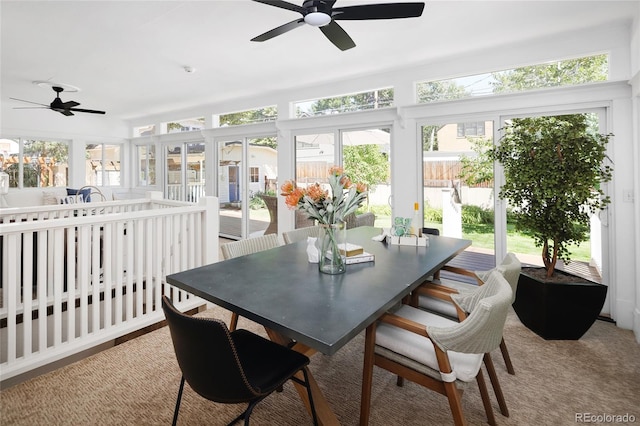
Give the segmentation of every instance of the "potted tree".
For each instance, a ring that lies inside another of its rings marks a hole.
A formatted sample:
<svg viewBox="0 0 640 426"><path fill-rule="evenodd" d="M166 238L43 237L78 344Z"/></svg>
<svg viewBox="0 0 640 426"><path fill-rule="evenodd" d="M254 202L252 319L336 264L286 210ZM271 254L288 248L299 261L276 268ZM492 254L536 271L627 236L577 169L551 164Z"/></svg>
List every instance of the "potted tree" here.
<svg viewBox="0 0 640 426"><path fill-rule="evenodd" d="M512 119L505 127L501 143L490 151L489 155L504 167L505 183L498 196L511 202L516 220L516 229L534 238L536 246L541 247L544 268L524 268L519 281L514 308L522 323L546 339L578 339L589 329L600 313L606 296L607 286L556 270L556 264L559 259L569 262L571 255L568 246L589 240L590 215L595 214L610 202L600 185L612 178L612 167L603 163L606 158L606 145L612 135L599 134L591 129L586 114L576 114Z"/></svg>

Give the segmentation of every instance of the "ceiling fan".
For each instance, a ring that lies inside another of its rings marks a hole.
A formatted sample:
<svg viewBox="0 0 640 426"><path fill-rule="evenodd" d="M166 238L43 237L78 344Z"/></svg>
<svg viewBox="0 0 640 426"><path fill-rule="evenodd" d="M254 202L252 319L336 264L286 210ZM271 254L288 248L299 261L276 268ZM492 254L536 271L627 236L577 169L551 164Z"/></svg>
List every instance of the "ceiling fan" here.
<svg viewBox="0 0 640 426"><path fill-rule="evenodd" d="M302 17L266 32L252 39L251 41L262 42L306 24L318 27L333 44L343 51L355 47L355 43L351 38L336 21L341 20L360 20L408 18L421 16L425 5L424 2L375 4L358 5L334 8L335 0L305 0L302 6L279 0L252 0L257 2L300 13Z"/></svg>
<svg viewBox="0 0 640 426"><path fill-rule="evenodd" d="M64 91L64 87L53 86L52 88L56 93L56 98L48 105L30 101L14 98L10 98L10 99L33 104L40 105L40 107L17 107L13 109L47 108L67 116L74 116L73 112L78 112L98 114L105 114L105 111L76 108L80 103L72 101L63 102L60 98L60 93Z"/></svg>

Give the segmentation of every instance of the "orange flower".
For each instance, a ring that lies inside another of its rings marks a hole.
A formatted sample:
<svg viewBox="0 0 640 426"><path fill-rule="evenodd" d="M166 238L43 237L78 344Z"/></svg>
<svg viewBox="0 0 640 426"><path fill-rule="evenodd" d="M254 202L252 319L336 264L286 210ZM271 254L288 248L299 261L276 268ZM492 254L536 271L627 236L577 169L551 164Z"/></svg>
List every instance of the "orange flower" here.
<svg viewBox="0 0 640 426"><path fill-rule="evenodd" d="M285 196L290 194L294 191L296 187L294 182L289 180L286 180L281 187L281 191L282 191L281 195Z"/></svg>
<svg viewBox="0 0 640 426"><path fill-rule="evenodd" d="M340 180L340 184L344 187L342 188L348 189L351 187L352 183L352 182L348 176L344 175Z"/></svg>
<svg viewBox="0 0 640 426"><path fill-rule="evenodd" d="M307 188L307 193L306 195L312 199L314 203L320 202L320 201L324 199L328 196L328 192L322 189L322 187L317 183Z"/></svg>
<svg viewBox="0 0 640 426"><path fill-rule="evenodd" d="M329 170L329 174L338 176L344 174L343 168L338 166L332 166Z"/></svg>
<svg viewBox="0 0 640 426"><path fill-rule="evenodd" d="M364 183L358 182L356 185L356 190L358 193L362 193L367 191L367 187Z"/></svg>
<svg viewBox="0 0 640 426"><path fill-rule="evenodd" d="M305 194L304 190L300 188L294 188L291 193L282 195L286 195L285 200L285 202L289 209L296 209L298 204Z"/></svg>

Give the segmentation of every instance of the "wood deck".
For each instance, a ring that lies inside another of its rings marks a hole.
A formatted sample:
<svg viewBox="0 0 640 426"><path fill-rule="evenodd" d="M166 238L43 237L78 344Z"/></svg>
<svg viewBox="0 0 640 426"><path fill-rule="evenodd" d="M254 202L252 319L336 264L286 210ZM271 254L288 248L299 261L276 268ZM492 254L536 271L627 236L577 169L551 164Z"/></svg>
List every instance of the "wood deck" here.
<svg viewBox="0 0 640 426"><path fill-rule="evenodd" d="M494 268L496 263L494 254L491 252L482 252L471 248L466 250L452 260L448 265L454 266L473 271L482 271ZM562 271L574 274L595 282L601 283L602 279L597 269L591 266L587 262L573 261L567 264L559 260L556 269ZM542 266L542 261L534 256L516 254L522 263L523 267L534 266ZM443 278L476 284L475 281L469 277L457 275L446 271L441 271L441 277Z"/></svg>
<svg viewBox="0 0 640 426"><path fill-rule="evenodd" d="M241 238L241 218L233 216L225 215L221 211L220 218L220 234L228 238L234 237ZM270 222L251 219L250 221L249 230L250 235L262 232L266 230Z"/></svg>

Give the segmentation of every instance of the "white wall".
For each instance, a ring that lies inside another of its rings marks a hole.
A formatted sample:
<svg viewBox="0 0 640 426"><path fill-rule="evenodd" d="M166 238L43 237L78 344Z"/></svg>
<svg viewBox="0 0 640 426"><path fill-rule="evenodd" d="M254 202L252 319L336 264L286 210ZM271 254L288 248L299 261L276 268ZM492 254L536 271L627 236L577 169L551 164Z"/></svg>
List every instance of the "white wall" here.
<svg viewBox="0 0 640 426"><path fill-rule="evenodd" d="M636 338L640 343L640 267L637 266L640 258L640 212L640 3L639 1L635 20L632 28L631 35L630 49L631 55L631 74L630 83L632 86L632 103L633 147L631 154L634 164L632 185L633 189L634 209L632 222L635 228L634 237L636 252L634 262L636 266L635 274L633 282L636 282L635 291L635 297L631 299L635 301L635 307L633 311L633 328Z"/></svg>

